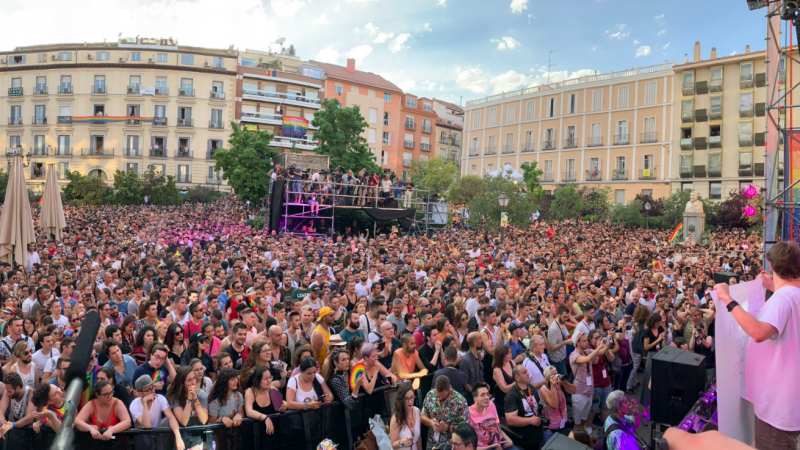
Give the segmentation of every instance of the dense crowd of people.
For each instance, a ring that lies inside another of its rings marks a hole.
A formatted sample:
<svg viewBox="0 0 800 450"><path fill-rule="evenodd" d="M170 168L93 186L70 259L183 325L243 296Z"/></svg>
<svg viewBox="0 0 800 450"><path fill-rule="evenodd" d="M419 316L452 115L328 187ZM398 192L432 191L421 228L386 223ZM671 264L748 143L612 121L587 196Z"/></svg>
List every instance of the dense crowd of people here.
<svg viewBox="0 0 800 450"><path fill-rule="evenodd" d="M421 434L427 433L427 448L462 442L465 423L477 433L477 447L537 449L554 433L563 433L589 444L598 437L607 439L609 448L622 448L649 411L653 355L667 345L706 355L708 381L714 380L714 303L707 293L714 288L714 273L728 271L744 282L758 275L760 238L735 229L711 234L712 246L687 248L667 243L667 231L632 231L606 224L569 222L536 223L507 231L502 241L485 232L454 229L429 237L337 235L333 240L281 235L244 226L248 207L228 197L213 204L172 207L66 207L68 229L58 243L43 235L29 247L27 266L2 265L0 344L4 388L0 406L0 434L10 439L24 427L59 429L64 409L65 374L86 314L95 310L102 318L75 427L99 440L109 440L126 429L170 426L179 450L197 444L181 430L188 425L218 423L237 428L246 417L263 423L263 433L273 434L276 427L269 416L280 412L316 410L336 400L351 410L359 396L368 396L381 386L399 384L390 425L390 438L394 449L422 450ZM420 405L413 384L404 382L432 375L432 387ZM351 390L350 370L361 362L365 371ZM158 436L135 435L147 448ZM641 382L641 397L630 400ZM515 436L500 428L501 420Z"/></svg>

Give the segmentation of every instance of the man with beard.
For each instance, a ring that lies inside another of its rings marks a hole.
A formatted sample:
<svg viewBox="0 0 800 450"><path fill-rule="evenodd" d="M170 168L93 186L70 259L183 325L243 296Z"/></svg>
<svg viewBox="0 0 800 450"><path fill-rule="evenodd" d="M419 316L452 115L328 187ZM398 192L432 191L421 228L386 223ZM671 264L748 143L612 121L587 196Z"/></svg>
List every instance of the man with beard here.
<svg viewBox="0 0 800 450"><path fill-rule="evenodd" d="M318 325L314 329L311 338L311 345L315 355L317 355L317 360L321 368L327 355L328 343L331 335L337 333L332 326L335 319L334 311L330 308L326 306L320 309Z"/></svg>
<svg viewBox="0 0 800 450"><path fill-rule="evenodd" d="M349 344L353 337L357 337L366 338L362 332L359 328L359 315L357 311L348 311L346 318L346 326L339 334L343 341Z"/></svg>
<svg viewBox="0 0 800 450"><path fill-rule="evenodd" d="M473 388L479 382L484 380L484 375L482 361L484 357L484 353L482 348L483 344L481 333L477 332L470 332L467 337L467 342L469 346L469 351L464 354L459 367L461 371L466 374L467 384L465 387L467 395L466 397L469 403L472 403L472 396Z"/></svg>
<svg viewBox="0 0 800 450"><path fill-rule="evenodd" d="M25 385L31 388L39 387L40 382L36 365L32 363L32 353L23 340L13 346L13 358L1 368L4 376L12 372L18 373Z"/></svg>
<svg viewBox="0 0 800 450"><path fill-rule="evenodd" d="M296 302L301 302L308 297L310 290L308 287L310 283L310 280L308 276L303 276L301 279L301 283L299 287L293 290L290 296L291 299Z"/></svg>
<svg viewBox="0 0 800 450"><path fill-rule="evenodd" d="M395 351L392 360L391 371L401 379L414 379L421 378L427 375L428 371L420 359L417 351L415 342L412 335L406 335L401 340L402 344L401 348Z"/></svg>
<svg viewBox="0 0 800 450"><path fill-rule="evenodd" d="M247 334L247 327L244 323L238 322L233 327L233 334L234 338L232 343L228 344L227 340L220 345L220 352L225 351L230 354L235 368L239 371L245 359L249 356L250 348L246 346Z"/></svg>

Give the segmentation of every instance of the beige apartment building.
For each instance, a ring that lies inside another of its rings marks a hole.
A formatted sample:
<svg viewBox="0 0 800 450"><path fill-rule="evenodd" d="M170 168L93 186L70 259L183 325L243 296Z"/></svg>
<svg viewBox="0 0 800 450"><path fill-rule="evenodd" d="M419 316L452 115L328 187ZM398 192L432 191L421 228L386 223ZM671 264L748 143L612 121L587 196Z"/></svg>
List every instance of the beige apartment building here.
<svg viewBox="0 0 800 450"><path fill-rule="evenodd" d="M700 42L695 44L692 61L674 67L676 99L673 139L677 147L672 160L671 191L689 189L696 190L703 198L724 199L731 190L741 190L751 185L764 186L766 112L766 52L750 52L749 47L741 54L718 58L715 47L711 49L709 58L702 60ZM780 61L780 83L785 87L784 61ZM783 175L783 155L780 151L779 174Z"/></svg>
<svg viewBox="0 0 800 450"><path fill-rule="evenodd" d="M452 162L460 167L461 163L463 137L464 111L460 106L434 98L433 101L433 108L437 115L435 133L435 145L437 149L437 156L441 159Z"/></svg>
<svg viewBox="0 0 800 450"><path fill-rule="evenodd" d="M112 181L115 170L143 172L152 166L156 172L175 176L179 187L202 184L216 186L222 183L214 169L213 149L221 147L230 134L230 121L234 119L237 58L236 51L180 46L172 39L150 39L137 37L106 43L61 44L21 47L9 52L0 52L0 114L7 117L0 119L0 148L19 149L32 156L25 176L32 190L38 191L44 182L48 164L54 163L60 180L65 180L66 171L76 171Z"/></svg>
<svg viewBox="0 0 800 450"><path fill-rule="evenodd" d="M658 65L584 77L500 94L468 102L465 111L464 146L466 150L462 155L461 173L482 176L508 164L518 171L523 163L535 161L544 172L541 180L543 188L551 192L563 184L572 183L582 186L610 186L615 203L628 202L640 193L663 197L669 195L669 167L674 116L673 112L674 90L672 62Z"/></svg>

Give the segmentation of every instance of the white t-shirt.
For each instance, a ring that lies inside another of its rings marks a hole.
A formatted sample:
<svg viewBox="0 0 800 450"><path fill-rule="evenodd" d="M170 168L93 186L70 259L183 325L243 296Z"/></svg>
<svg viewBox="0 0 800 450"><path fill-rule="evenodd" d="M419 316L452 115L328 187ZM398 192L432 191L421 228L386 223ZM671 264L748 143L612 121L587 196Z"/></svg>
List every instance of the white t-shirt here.
<svg viewBox="0 0 800 450"><path fill-rule="evenodd" d="M475 299L473 298L469 298L466 303L465 308L468 313L470 318L475 317L477 317L477 313L480 307L480 303Z"/></svg>
<svg viewBox="0 0 800 450"><path fill-rule="evenodd" d="M32 307L35 303L35 300L31 298L27 298L23 301L22 305L22 309L23 313L28 314L29 314Z"/></svg>
<svg viewBox="0 0 800 450"><path fill-rule="evenodd" d="M69 327L69 319L62 315L57 319L53 319L53 324L55 325L62 331L68 327Z"/></svg>
<svg viewBox="0 0 800 450"><path fill-rule="evenodd" d="M759 343L749 340L746 350L745 377L746 381L746 391L744 398L754 404L755 416L774 427L784 431L800 431L800 409L796 407L800 402L800 381L797 376L800 371L800 289L793 287L785 287L778 290L765 304L759 313L758 319L771 325L777 329L778 333L766 341ZM786 381L777 389L775 383L778 379Z"/></svg>
<svg viewBox="0 0 800 450"><path fill-rule="evenodd" d="M158 427L163 415L163 411L169 408L169 404L166 398L162 395L156 393L156 397L151 405L149 410L152 428ZM129 409L133 420L137 427L141 427L138 424L137 419L143 415L143 406L140 396L132 401Z"/></svg>
<svg viewBox="0 0 800 450"><path fill-rule="evenodd" d="M542 382L544 379L542 372L544 370L551 365L547 356L544 352L539 360L539 364L541 365L542 370L541 372L534 362L528 357L525 358L522 364L527 370L530 376L530 384L534 384Z"/></svg>
<svg viewBox="0 0 800 450"><path fill-rule="evenodd" d="M315 392L313 388L309 391L304 391L300 389L298 379L300 375L292 376L287 383L287 388L290 388L296 391L294 402L305 403L312 401L312 399L317 397L317 393ZM315 375L317 381L321 384L323 384L324 380L322 376L318 374Z"/></svg>
<svg viewBox="0 0 800 450"><path fill-rule="evenodd" d="M647 306L651 313L654 310L656 302L655 299L650 298L652 299L649 300L643 297L639 299L639 305L642 305Z"/></svg>
<svg viewBox="0 0 800 450"><path fill-rule="evenodd" d="M59 349L53 348L49 354L43 354L41 349L37 351L32 355L32 359L36 366L38 370L38 377L41 379L48 363L50 359L55 359L57 360L60 355Z"/></svg>
<svg viewBox="0 0 800 450"><path fill-rule="evenodd" d="M367 281L367 285L365 286L360 282L355 284L355 291L357 295L369 297L370 290L372 285L372 281L368 279Z"/></svg>
<svg viewBox="0 0 800 450"><path fill-rule="evenodd" d="M588 324L583 320L581 320L576 327L573 333L572 339L573 343L576 343L578 338L579 334L583 334L587 336L587 340L590 331L596 327L593 321Z"/></svg>

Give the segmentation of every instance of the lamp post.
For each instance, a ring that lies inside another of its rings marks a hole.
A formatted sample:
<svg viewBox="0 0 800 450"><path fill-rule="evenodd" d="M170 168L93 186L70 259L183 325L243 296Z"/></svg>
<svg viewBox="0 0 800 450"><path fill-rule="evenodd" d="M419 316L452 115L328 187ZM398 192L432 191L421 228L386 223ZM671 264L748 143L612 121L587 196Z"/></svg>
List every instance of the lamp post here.
<svg viewBox="0 0 800 450"><path fill-rule="evenodd" d="M651 208L651 205L649 201L645 203L644 208L645 208L647 217L646 222L646 228L649 229L649 212Z"/></svg>
<svg viewBox="0 0 800 450"><path fill-rule="evenodd" d="M500 244L502 244L504 235L504 226L502 222L502 213L508 205L510 198L505 193L501 193L498 198L498 203L502 210L501 214L500 237Z"/></svg>

